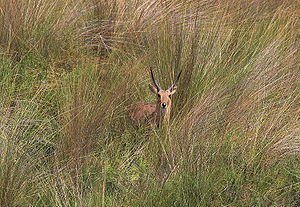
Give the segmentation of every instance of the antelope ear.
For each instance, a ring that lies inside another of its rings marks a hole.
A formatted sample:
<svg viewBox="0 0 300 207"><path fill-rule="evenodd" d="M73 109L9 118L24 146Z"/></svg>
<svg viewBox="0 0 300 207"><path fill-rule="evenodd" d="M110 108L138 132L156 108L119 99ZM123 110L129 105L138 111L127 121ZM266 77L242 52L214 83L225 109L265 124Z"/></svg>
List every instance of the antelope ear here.
<svg viewBox="0 0 300 207"><path fill-rule="evenodd" d="M176 92L177 88L177 86L175 86L170 89L170 94L172 95Z"/></svg>
<svg viewBox="0 0 300 207"><path fill-rule="evenodd" d="M152 93L157 94L158 93L157 88L149 84L149 88Z"/></svg>

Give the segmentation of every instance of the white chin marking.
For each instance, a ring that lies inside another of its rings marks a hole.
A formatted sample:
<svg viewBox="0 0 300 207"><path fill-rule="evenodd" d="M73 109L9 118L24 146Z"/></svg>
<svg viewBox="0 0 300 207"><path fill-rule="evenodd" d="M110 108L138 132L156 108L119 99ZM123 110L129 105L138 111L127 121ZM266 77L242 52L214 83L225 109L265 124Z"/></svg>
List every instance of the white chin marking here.
<svg viewBox="0 0 300 207"><path fill-rule="evenodd" d="M162 112L165 113L167 109L168 108L162 108Z"/></svg>

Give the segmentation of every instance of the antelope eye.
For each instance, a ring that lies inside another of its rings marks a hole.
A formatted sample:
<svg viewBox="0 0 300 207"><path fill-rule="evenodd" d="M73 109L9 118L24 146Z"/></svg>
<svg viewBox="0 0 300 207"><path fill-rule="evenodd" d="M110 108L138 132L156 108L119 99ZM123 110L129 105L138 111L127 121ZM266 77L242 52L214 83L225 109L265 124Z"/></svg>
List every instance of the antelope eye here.
<svg viewBox="0 0 300 207"><path fill-rule="evenodd" d="M171 99L171 95L169 95L170 100Z"/></svg>
<svg viewBox="0 0 300 207"><path fill-rule="evenodd" d="M157 97L160 98L162 96L159 94L157 94Z"/></svg>

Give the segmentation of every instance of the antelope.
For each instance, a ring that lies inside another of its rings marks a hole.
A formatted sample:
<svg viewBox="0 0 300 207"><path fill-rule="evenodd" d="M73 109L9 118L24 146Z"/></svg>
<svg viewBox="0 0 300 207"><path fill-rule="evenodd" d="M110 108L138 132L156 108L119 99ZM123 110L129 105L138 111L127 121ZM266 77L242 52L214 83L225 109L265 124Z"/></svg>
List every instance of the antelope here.
<svg viewBox="0 0 300 207"><path fill-rule="evenodd" d="M137 103L132 106L130 112L130 116L133 121L143 122L149 119L154 119L155 122L158 127L163 124L167 124L169 123L170 115L172 100L172 96L176 91L177 87L176 84L180 76L182 71L178 74L177 78L173 81L172 85L166 90L162 90L158 84L153 74L152 68L151 70L150 68L151 76L154 86L150 84L149 83L149 88L151 92L155 94L157 98L157 100L156 104L152 104L144 102Z"/></svg>

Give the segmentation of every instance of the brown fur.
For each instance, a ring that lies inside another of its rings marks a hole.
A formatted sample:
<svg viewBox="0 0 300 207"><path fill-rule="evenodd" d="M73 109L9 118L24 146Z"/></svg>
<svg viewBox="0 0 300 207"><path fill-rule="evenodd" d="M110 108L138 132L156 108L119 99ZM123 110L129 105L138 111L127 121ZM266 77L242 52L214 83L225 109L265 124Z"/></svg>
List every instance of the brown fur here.
<svg viewBox="0 0 300 207"><path fill-rule="evenodd" d="M154 85L155 86L153 86L149 84L149 88L151 92L155 94L157 98L157 103L153 104L142 102L133 105L130 109L130 116L133 121L141 121L143 122L149 119L153 118L158 126L159 126L163 123L169 123L170 114L171 108L171 96L175 93L177 88L176 83L180 77L181 71L169 89L165 90L162 90L158 85L154 77L152 70L151 71L151 75Z"/></svg>
<svg viewBox="0 0 300 207"><path fill-rule="evenodd" d="M134 121L144 122L151 119L155 121L158 126L163 122L169 123L167 122L169 122L171 107L171 99L170 97L174 92L173 93L167 90L163 91L163 90L156 93L157 94L157 102L156 104L152 104L144 102L142 102L132 105L130 109L130 118ZM167 104L167 108L166 109L162 109L161 105L163 102ZM158 96L159 94L160 96L159 98Z"/></svg>
<svg viewBox="0 0 300 207"><path fill-rule="evenodd" d="M146 121L148 119L152 118L156 109L156 106L157 105L144 102L140 102L140 103L135 104L131 106L130 111L130 118L135 121Z"/></svg>

